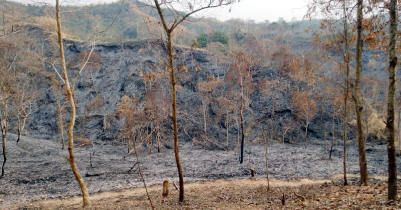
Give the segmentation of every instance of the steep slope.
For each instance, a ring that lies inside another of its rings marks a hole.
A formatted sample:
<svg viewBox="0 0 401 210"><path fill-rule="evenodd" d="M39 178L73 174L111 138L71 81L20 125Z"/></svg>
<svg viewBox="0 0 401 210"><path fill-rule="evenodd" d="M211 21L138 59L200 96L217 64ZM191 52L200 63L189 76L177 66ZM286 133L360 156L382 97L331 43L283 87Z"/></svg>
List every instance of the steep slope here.
<svg viewBox="0 0 401 210"><path fill-rule="evenodd" d="M95 140L111 140L116 139L119 127L118 119L115 115L117 104L124 95L135 97L139 100L138 110L143 111L145 107L145 100L152 87L162 88L168 100L170 96L169 89L169 80L164 68L165 53L163 44L157 40L147 40L130 42L119 44L109 44L97 43L85 69L78 78L74 95L77 102L77 124L75 129L77 137ZM203 50L193 50L183 47L176 47L176 63L185 66L187 70L178 72L178 107L180 111L180 127L185 127L185 132L179 131L185 139L194 138L202 134L203 125L202 102L198 93L198 82L211 81L212 76L219 81L224 81L225 75L229 68L229 62L212 62L213 55ZM56 96L51 87L51 83L44 79L41 86L42 98L39 102L40 109L33 115L29 125L31 135L43 138L58 138L59 133L56 119ZM209 137L214 140L226 138L225 118L221 113L223 107L215 99L231 91L227 85L221 85L210 95L211 99L207 109L207 123L210 128ZM260 133L250 132L258 127L254 120L262 121L269 118L272 109L271 105L272 101L263 98L263 88L257 88L250 96L249 106L245 112L245 117L251 139L254 140ZM91 52L91 45L87 43L69 40L65 40L65 44L67 63L71 77L75 77L83 61L82 54ZM260 67L253 70L253 79L256 85L267 79L284 81L282 85L289 85L289 80L268 68ZM40 39L47 50L46 55L57 61L56 54L51 52L51 35L36 27L30 27L26 32ZM289 117L290 112L288 92L281 92L277 98L275 111ZM230 138L236 138L237 128L233 118L229 128ZM46 70L48 75L55 74L52 64L46 63ZM158 81L146 81L146 76L155 75ZM166 100L164 106L169 107L170 103ZM108 121L113 125L106 129ZM168 128L169 117L165 123ZM229 144L235 144L234 140ZM45 37L50 35L50 39ZM253 114L248 110L253 110ZM194 124L189 125L189 121Z"/></svg>

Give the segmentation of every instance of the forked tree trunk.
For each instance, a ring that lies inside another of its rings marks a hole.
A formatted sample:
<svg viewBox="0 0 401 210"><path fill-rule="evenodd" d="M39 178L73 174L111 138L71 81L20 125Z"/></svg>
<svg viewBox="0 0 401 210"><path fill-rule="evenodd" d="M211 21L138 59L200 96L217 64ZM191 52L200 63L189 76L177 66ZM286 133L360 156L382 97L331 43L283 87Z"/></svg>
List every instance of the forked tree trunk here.
<svg viewBox="0 0 401 210"><path fill-rule="evenodd" d="M73 173L80 186L83 198L83 207L90 207L91 205L87 188L81 175L79 172L75 162L73 139L73 131L75 123L76 113L76 109L72 89L71 89L68 77L65 60L63 45L61 26L60 8L59 4L59 0L56 0L57 29L61 63L65 84L65 88L67 93L67 97L70 103L71 113L71 117L68 129L68 144L69 158L67 159L71 167Z"/></svg>
<svg viewBox="0 0 401 210"><path fill-rule="evenodd" d="M356 113L357 117L358 140L359 160L360 167L361 185L368 186L369 182L366 157L365 146L365 140L362 122L362 108L363 110L361 99L361 86L360 82L362 74L362 50L363 44L362 36L363 6L363 0L358 0L357 7L357 35L356 58L356 70L355 83L353 93L353 98L355 102Z"/></svg>
<svg viewBox="0 0 401 210"><path fill-rule="evenodd" d="M388 170L389 174L388 181L388 200L397 200L397 165L395 149L395 101L396 79L396 73L397 57L396 52L397 28L397 0L390 0L390 11L389 9L390 16L389 41L389 76L388 99L388 111L387 122L386 126L388 135L387 145L388 157Z"/></svg>
<svg viewBox="0 0 401 210"><path fill-rule="evenodd" d="M184 201L184 185L183 174L179 154L178 133L177 114L176 91L176 85L174 67L173 58L172 35L174 28L169 29L166 22L161 8L158 0L154 0L155 4L163 26L165 32L167 36L167 51L169 59L169 63L170 75L172 90L172 109L173 107L172 114L173 121L174 139L174 151L179 177L180 192L179 193L179 201L182 202Z"/></svg>

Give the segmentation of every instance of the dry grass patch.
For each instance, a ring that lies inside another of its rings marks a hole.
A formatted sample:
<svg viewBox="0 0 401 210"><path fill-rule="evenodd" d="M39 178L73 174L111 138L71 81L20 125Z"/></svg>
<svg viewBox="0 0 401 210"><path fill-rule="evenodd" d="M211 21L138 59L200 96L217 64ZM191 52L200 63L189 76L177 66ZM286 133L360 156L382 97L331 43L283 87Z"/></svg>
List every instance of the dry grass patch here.
<svg viewBox="0 0 401 210"><path fill-rule="evenodd" d="M386 197L386 185L385 181L377 179L373 179L372 186L364 187L356 185L342 186L340 180L335 182L328 180L315 180L303 179L293 182L288 182L276 180L271 180L272 187L268 193L266 187L266 180L261 178L256 179L238 180L220 180L203 182L189 183L185 185L185 202L181 204L178 201L178 192L171 183L170 186L170 195L166 198L162 196L162 185L156 185L149 188L149 192L156 209L273 209L398 209L401 204L400 201L392 202L387 202ZM91 196L93 205L92 209L151 209L143 188L136 188L136 189L96 194ZM81 209L82 201L81 197L75 197L62 200L55 200L41 201L32 203L15 208L17 209ZM356 178L352 181L357 183ZM283 204L283 193L285 199Z"/></svg>

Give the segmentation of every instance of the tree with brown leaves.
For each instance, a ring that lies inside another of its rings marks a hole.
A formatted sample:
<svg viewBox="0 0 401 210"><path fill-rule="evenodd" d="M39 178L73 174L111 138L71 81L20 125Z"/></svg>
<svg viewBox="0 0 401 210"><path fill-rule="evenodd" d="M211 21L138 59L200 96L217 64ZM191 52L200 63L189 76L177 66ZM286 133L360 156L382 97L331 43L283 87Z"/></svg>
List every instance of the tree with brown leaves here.
<svg viewBox="0 0 401 210"><path fill-rule="evenodd" d="M136 157L138 168L139 173L142 179L147 195L149 201L153 210L154 208L151 198L148 192L147 186L142 172L140 166L138 153L136 143L136 136L134 140L134 135L138 136L138 134L144 126L143 121L147 120L144 118L144 113L139 113L137 109L138 109L138 100L134 97L131 98L125 95L117 105L117 115L121 117L124 121L123 126L120 132L124 138L126 138L128 142L133 141L133 147L132 151L134 151ZM130 148L128 152L130 154ZM129 142L128 145L129 148Z"/></svg>
<svg viewBox="0 0 401 210"><path fill-rule="evenodd" d="M243 158L245 139L245 132L244 109L246 108L247 102L249 103L248 97L255 89L254 87L255 85L252 80L252 76L249 71L251 67L250 58L243 50L239 49L240 50L235 50L231 51L231 55L233 59L233 63L230 69L227 73L226 77L228 81L236 91L231 92L232 101L235 101L238 107L240 116L241 136L241 142L240 163L243 164Z"/></svg>
<svg viewBox="0 0 401 210"><path fill-rule="evenodd" d="M0 66L0 74L2 75L0 81L0 127L2 134L3 159L1 175L0 178L4 177L5 165L7 161L6 136L9 130L10 123L9 122L9 114L10 102L15 96L15 90L16 78L13 72L13 67L18 57L17 48L10 44L1 44L0 53L0 60L3 65Z"/></svg>

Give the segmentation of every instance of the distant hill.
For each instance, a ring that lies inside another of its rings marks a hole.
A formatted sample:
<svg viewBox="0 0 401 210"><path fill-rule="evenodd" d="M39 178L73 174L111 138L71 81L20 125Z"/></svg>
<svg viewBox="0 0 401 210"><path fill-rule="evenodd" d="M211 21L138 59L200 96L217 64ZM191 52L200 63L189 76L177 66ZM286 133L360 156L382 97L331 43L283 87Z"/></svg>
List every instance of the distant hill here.
<svg viewBox="0 0 401 210"><path fill-rule="evenodd" d="M103 32L96 35L96 41L109 42L119 42L131 40L141 40L151 38L158 38L162 35L162 30L157 12L152 8L136 0L127 2L120 1L108 4L91 5L79 7L73 6L62 6L62 23L69 38L87 41L94 33ZM239 41L240 35L246 33L251 33L260 38L273 39L279 36L286 36L287 39L300 40L308 40L314 33L305 33L305 29L312 27L313 29L319 24L320 20L289 22L271 22L257 23L252 20L231 19L223 22L213 18L203 18L198 20L190 17L188 22L183 23L176 33L176 44L190 46L195 38L202 34L211 34L216 31L224 32L231 39L231 43L234 44ZM6 21L35 23L41 25L52 25L48 22L55 18L55 13L54 8L48 5L25 5L20 3L10 2L1 2L2 6L5 10L6 17ZM165 13L167 19L171 21L173 17L167 9Z"/></svg>

